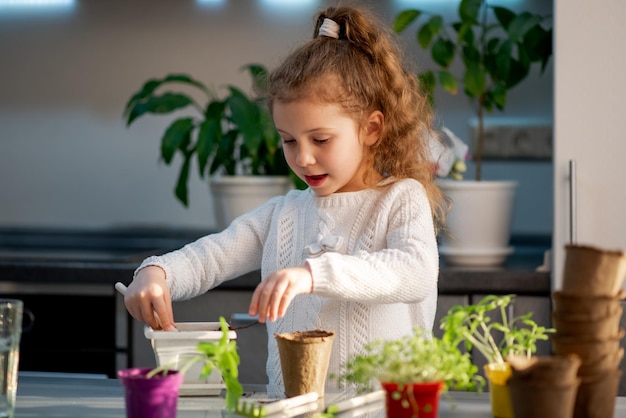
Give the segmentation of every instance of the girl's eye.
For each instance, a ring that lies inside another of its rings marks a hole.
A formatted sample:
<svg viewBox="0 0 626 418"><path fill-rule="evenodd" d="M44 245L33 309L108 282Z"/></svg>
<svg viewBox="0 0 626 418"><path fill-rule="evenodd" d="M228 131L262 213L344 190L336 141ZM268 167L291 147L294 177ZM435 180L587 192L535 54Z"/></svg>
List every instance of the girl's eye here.
<svg viewBox="0 0 626 418"><path fill-rule="evenodd" d="M328 142L329 139L327 138L323 139L314 139L315 142L318 143L322 144Z"/></svg>
<svg viewBox="0 0 626 418"><path fill-rule="evenodd" d="M283 138L282 140L283 144L292 144L296 142L294 139L285 139Z"/></svg>

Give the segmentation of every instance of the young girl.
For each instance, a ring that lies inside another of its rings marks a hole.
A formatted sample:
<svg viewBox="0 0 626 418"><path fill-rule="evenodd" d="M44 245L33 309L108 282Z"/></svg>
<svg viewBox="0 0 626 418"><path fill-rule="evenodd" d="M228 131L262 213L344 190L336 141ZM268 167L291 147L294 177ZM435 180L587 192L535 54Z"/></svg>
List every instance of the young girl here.
<svg viewBox="0 0 626 418"><path fill-rule="evenodd" d="M156 311L165 330L174 324L171 301L195 297L224 282L260 268L263 276L252 297L248 313L267 323L268 345L267 370L270 386L282 388L282 377L274 333L321 329L335 332L329 373L339 373L344 362L370 341L377 338L393 339L411 332L416 326L432 329L437 298L438 258L435 227L443 212L443 197L433 181L433 166L427 157L431 117L430 108L413 74L404 68L399 50L385 27L364 10L339 6L318 14L313 39L292 53L269 77L269 103L276 127L282 138L285 158L293 171L310 186L306 190L293 190L236 219L225 231L202 238L178 250L159 257L150 257L142 263L126 293L125 304L135 318L156 327L160 326L152 311Z"/></svg>

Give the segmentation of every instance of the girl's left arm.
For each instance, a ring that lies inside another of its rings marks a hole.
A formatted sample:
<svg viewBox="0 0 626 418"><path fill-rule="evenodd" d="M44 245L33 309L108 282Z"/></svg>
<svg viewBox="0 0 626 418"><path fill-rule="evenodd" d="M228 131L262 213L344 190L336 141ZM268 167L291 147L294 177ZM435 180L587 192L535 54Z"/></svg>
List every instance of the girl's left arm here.
<svg viewBox="0 0 626 418"><path fill-rule="evenodd" d="M364 250L351 255L328 252L317 258L308 259L307 264L312 272L313 282L313 293L326 297L347 299L360 302L395 303L414 303L422 300L436 291L439 272L439 259L432 213L423 187L418 182L409 182L409 188L406 184L397 188L398 193L387 199L388 221L385 230L377 229L378 233L385 234L386 248L377 251L369 252ZM375 228L385 228L378 224Z"/></svg>

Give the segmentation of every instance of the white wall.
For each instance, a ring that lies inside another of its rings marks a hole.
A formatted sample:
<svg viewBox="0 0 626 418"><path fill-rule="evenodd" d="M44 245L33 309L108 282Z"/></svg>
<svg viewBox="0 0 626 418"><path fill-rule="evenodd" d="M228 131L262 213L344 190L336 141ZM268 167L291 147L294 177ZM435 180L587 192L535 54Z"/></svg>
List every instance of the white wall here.
<svg viewBox="0 0 626 418"><path fill-rule="evenodd" d="M600 0L592 2L584 0L556 0L555 71L555 156L554 163L555 215L554 241L555 259L554 287L560 288L562 281L562 268L564 261L564 244L569 243L569 160L575 160L577 168L577 243L597 246L601 248L626 250L626 223L625 219L626 193L624 186L624 157L626 150L624 127L626 84L624 73L626 58L623 53L626 36L626 2L619 0Z"/></svg>
<svg viewBox="0 0 626 418"><path fill-rule="evenodd" d="M28 12L0 13L0 226L104 227L126 225L189 227L211 227L214 221L207 184L194 175L192 179L189 209L184 209L172 195L179 166L169 167L158 161L159 139L167 122L157 117L147 117L127 129L121 119L125 101L149 78L162 76L170 72L186 72L215 87L230 83L249 88L248 77L238 69L246 63L259 62L272 67L294 46L311 37L312 17L318 8L335 2L314 0L296 10L290 7L307 2L282 2L282 6L267 8L268 0L225 0L222 7L201 6L193 0L77 0L75 9L49 14ZM533 211L517 210L514 231L550 232L552 227L551 190L551 165L532 166L516 163L493 169L523 179L522 190L542 196ZM530 81L511 93L506 117L552 117L552 76L550 67L544 77L533 76ZM463 137L468 133L467 121L472 114L465 97L437 96L438 110L445 123ZM408 7L406 1L352 1L371 5L388 23L400 8ZM411 54L426 68L429 58L415 46L413 32L403 37ZM545 12L551 9L551 1L531 0L511 5ZM421 6L448 13L455 8L453 2L426 2Z"/></svg>

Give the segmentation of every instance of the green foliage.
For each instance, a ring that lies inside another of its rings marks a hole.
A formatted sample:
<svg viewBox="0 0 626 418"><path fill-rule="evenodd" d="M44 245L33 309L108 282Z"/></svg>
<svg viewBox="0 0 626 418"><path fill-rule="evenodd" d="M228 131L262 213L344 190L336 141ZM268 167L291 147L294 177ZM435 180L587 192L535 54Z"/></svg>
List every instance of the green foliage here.
<svg viewBox="0 0 626 418"><path fill-rule="evenodd" d="M214 370L219 370L225 385L226 391L226 396L225 400L226 406L229 411L234 411L240 398L243 393L243 388L238 379L238 368L240 361L235 340L229 340L229 327L224 317L219 318L222 335L217 343L209 342L200 342L197 347L198 355L190 358L180 368L179 372L186 373L192 365L198 362L202 362L203 366L200 379L206 378ZM152 370L146 377L151 377L171 369L172 365L162 365Z"/></svg>
<svg viewBox="0 0 626 418"><path fill-rule="evenodd" d="M536 352L537 341L549 339L547 334L555 332L555 330L537 325L531 318L532 312L517 316L509 315L507 308L513 303L515 295L500 296L490 295L473 305L457 305L451 308L441 322L440 328L444 331L443 339L454 346L458 346L464 343L468 350L473 347L482 353L489 363L503 363L508 355L523 355L529 357ZM494 314L500 314L501 321L494 320Z"/></svg>
<svg viewBox="0 0 626 418"><path fill-rule="evenodd" d="M476 179L480 181L482 154L484 140L483 123L484 111L501 110L505 108L508 91L526 78L534 64L540 64L542 73L552 55L552 28L544 28L552 17L525 12L516 13L504 7L490 5L488 0L460 0L457 21L446 23L441 15L432 14L418 9L403 10L397 15L394 24L394 32L401 33L415 22L419 22L416 31L416 41L421 48L428 50L439 69L426 71L419 76L432 102L433 92L438 82L441 87L450 94L456 94L461 89L474 102L479 123L478 141L474 154L476 165Z"/></svg>
<svg viewBox="0 0 626 418"><path fill-rule="evenodd" d="M174 193L183 205L188 206L188 186L191 163L195 155L200 177L217 173L232 175L289 175L290 171L283 157L280 138L274 127L270 113L265 104L267 70L259 64L249 64L242 68L250 73L257 97L249 97L235 86L227 86L227 95L220 99L202 83L185 74L170 74L161 79L150 79L129 99L124 111L127 127L146 114L163 115L189 111L193 114L178 117L171 122L161 139L161 157L168 166L178 152L183 159ZM168 91L161 93L162 89L175 86L191 89L193 94ZM200 103L195 96L205 98Z"/></svg>
<svg viewBox="0 0 626 418"><path fill-rule="evenodd" d="M458 347L445 340L434 337L431 332L416 328L413 333L396 340L377 340L365 346L363 354L352 357L345 365L345 373L338 377L340 383L354 383L360 391L371 390L374 381L404 384L412 382L426 382L443 381L446 389L451 387L457 389L471 389L482 388L484 381L477 373L477 368L471 361L469 354L461 352Z"/></svg>
<svg viewBox="0 0 626 418"><path fill-rule="evenodd" d="M218 343L203 342L199 343L197 348L200 353L204 354L204 365L201 378L205 378L215 369L220 370L226 389L226 406L229 411L234 411L239 399L243 393L243 388L238 379L238 367L240 363L240 358L237 351L236 341L228 339L229 328L223 316L219 318L222 335Z"/></svg>

